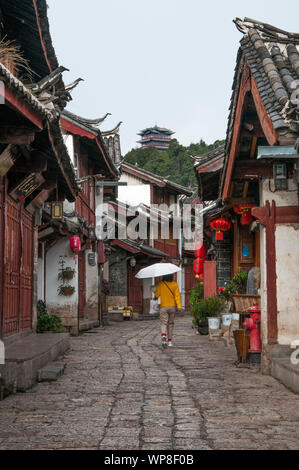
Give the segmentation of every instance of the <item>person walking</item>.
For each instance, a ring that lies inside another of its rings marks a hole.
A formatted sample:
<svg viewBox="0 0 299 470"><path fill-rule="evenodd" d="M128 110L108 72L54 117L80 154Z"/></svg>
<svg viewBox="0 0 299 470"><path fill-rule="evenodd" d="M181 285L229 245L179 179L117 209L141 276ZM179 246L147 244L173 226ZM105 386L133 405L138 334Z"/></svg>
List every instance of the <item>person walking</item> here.
<svg viewBox="0 0 299 470"><path fill-rule="evenodd" d="M162 347L172 346L172 342L174 325L174 320L176 311L176 307L181 311L181 299L178 285L176 281L173 281L173 276L174 275L171 274L163 276L162 281L158 285L156 289L155 294L156 299L160 298L160 319L161 325Z"/></svg>

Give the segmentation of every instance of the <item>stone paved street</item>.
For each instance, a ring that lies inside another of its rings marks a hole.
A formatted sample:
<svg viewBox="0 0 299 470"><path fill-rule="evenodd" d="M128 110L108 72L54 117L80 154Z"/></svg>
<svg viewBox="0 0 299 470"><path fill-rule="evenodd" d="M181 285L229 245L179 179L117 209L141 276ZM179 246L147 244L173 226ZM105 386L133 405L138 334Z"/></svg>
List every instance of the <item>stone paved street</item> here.
<svg viewBox="0 0 299 470"><path fill-rule="evenodd" d="M174 347L163 352L160 347L159 324L157 320L150 321L114 323L102 330L97 329L71 339L71 349L64 358L66 365L65 374L56 382L38 384L27 393L11 396L0 403L0 449L103 449L107 450L138 449L146 450L243 449L299 449L299 396L292 393L272 377L262 375L254 370L235 368L235 351L226 347L222 342L212 343L192 330L190 316L183 316L176 319Z"/></svg>

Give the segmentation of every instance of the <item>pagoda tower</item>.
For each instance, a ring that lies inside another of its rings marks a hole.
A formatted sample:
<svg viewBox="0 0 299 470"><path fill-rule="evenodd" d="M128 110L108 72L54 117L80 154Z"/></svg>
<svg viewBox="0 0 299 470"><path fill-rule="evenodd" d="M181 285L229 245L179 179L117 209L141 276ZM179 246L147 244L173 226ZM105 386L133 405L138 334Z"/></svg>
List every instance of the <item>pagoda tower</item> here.
<svg viewBox="0 0 299 470"><path fill-rule="evenodd" d="M171 136L175 133L169 129L158 127L156 124L154 127L150 127L140 131L137 135L141 136L141 140L136 143L141 143L141 148L151 147L155 147L160 151L167 151L169 144L171 140Z"/></svg>

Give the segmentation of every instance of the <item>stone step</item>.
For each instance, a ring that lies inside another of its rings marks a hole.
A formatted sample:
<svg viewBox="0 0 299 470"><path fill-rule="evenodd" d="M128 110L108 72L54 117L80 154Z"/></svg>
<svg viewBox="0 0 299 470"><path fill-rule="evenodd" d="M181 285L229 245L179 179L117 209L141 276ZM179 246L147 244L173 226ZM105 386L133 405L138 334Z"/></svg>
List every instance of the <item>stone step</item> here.
<svg viewBox="0 0 299 470"><path fill-rule="evenodd" d="M66 352L69 348L69 334L65 333L41 333L39 334L31 334L7 345L5 352L5 364L0 366L0 372L8 390L12 393L16 391L25 391L33 386L38 377L38 371L44 368L47 364L51 364Z"/></svg>
<svg viewBox="0 0 299 470"><path fill-rule="evenodd" d="M292 364L290 358L273 358L271 362L271 375L277 379L282 383L289 389L298 394L299 394L299 365Z"/></svg>
<svg viewBox="0 0 299 470"><path fill-rule="evenodd" d="M53 363L47 365L38 371L38 380L39 382L48 381L55 381L60 377L63 375L65 368L65 364L61 363Z"/></svg>

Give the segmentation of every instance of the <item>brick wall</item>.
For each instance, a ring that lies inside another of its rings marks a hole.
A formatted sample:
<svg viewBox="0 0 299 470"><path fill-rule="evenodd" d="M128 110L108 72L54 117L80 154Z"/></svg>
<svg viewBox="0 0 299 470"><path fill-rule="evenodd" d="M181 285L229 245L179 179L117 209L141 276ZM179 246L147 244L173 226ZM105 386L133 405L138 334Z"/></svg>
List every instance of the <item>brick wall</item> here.
<svg viewBox="0 0 299 470"><path fill-rule="evenodd" d="M232 245L231 234L228 232L224 232L224 240L220 241L214 242L216 249L217 273L217 287L224 287L226 282L230 281L231 277L231 265L232 249ZM212 236L215 237L215 232Z"/></svg>

